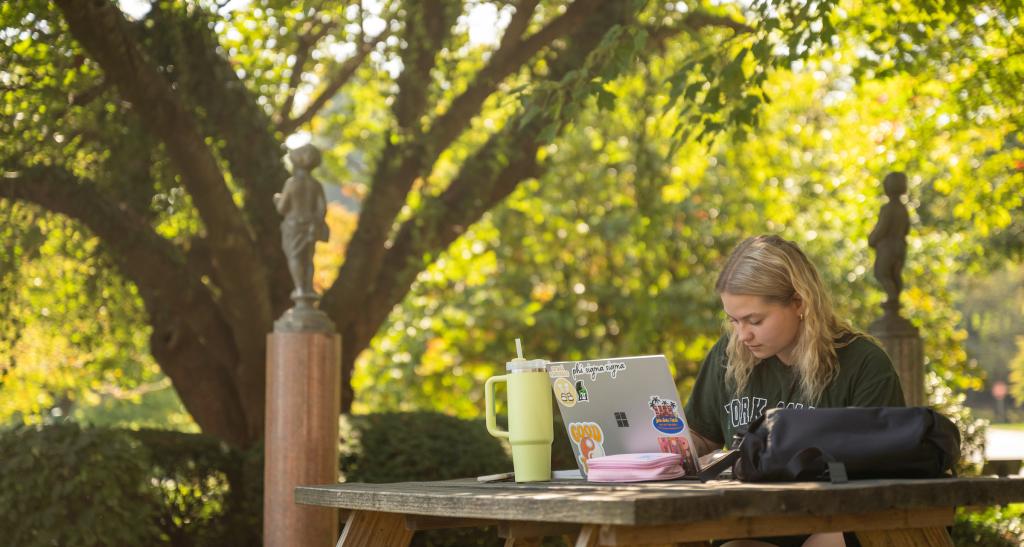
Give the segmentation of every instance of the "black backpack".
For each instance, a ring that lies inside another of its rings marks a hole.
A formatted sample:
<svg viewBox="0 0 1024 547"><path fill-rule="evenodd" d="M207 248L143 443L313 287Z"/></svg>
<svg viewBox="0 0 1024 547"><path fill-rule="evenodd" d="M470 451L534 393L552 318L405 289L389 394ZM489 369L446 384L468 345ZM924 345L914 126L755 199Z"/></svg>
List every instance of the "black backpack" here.
<svg viewBox="0 0 1024 547"><path fill-rule="evenodd" d="M840 483L850 478L938 478L953 472L960 457L960 433L949 419L930 409L919 407L848 407L811 409L779 408L770 410L749 424L745 433L734 439L733 449L699 474L702 482L715 478L731 465L736 479L751 482L825 480Z"/></svg>

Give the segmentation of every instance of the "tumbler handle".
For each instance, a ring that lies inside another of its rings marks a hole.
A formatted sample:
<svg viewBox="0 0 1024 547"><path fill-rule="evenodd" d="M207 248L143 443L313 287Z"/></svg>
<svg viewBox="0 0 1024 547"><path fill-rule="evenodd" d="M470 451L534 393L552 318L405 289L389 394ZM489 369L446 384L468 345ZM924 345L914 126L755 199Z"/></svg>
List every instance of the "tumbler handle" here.
<svg viewBox="0 0 1024 547"><path fill-rule="evenodd" d="M485 417L486 427L489 433L494 437L509 438L509 432L502 430L497 427L494 402L494 384L497 382L507 382L508 375L489 377L485 383Z"/></svg>

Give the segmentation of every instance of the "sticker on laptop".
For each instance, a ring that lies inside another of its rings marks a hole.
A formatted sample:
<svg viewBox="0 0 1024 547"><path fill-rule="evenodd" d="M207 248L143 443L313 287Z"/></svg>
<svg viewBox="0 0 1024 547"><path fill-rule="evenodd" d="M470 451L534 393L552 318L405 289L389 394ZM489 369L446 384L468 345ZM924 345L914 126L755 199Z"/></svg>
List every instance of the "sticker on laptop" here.
<svg viewBox="0 0 1024 547"><path fill-rule="evenodd" d="M649 401L649 405L654 415L652 424L655 429L666 434L676 434L682 432L684 428L684 423L678 412L678 402L655 395L650 397Z"/></svg>
<svg viewBox="0 0 1024 547"><path fill-rule="evenodd" d="M626 364L623 362L607 361L609 362L599 362L595 363L589 362L578 362L572 369L572 376L575 378L582 375L589 375L592 381L597 379L597 375L603 373L608 373L612 379L615 379L618 372L626 369Z"/></svg>
<svg viewBox="0 0 1024 547"><path fill-rule="evenodd" d="M551 378L568 378L571 376L568 370L567 370L561 365L552 365L548 372Z"/></svg>
<svg viewBox="0 0 1024 547"><path fill-rule="evenodd" d="M577 446L579 454L579 460L584 469L588 469L587 463L591 458L605 456L603 445L604 436L603 431L599 425L593 422L575 422L569 424L569 428L570 437Z"/></svg>
<svg viewBox="0 0 1024 547"><path fill-rule="evenodd" d="M695 463L686 438L682 436L659 436L658 440L660 451L666 453L674 453L679 455L683 466L688 475L692 475L697 473L697 468Z"/></svg>
<svg viewBox="0 0 1024 547"><path fill-rule="evenodd" d="M576 391L570 381L565 378L559 378L554 381L553 386L555 397L560 404L566 407L570 408L575 406L577 402L577 398Z"/></svg>
<svg viewBox="0 0 1024 547"><path fill-rule="evenodd" d="M578 402L589 402L589 394L586 388L583 380L579 380L575 382L575 387L576 397Z"/></svg>

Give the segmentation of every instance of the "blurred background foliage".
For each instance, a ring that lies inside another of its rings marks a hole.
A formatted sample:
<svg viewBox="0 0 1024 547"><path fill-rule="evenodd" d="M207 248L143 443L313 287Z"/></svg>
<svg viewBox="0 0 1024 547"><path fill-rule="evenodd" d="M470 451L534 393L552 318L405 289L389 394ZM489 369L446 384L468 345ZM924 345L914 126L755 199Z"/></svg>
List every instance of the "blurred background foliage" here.
<svg viewBox="0 0 1024 547"><path fill-rule="evenodd" d="M12 202L7 212L12 222L4 224L7 256L12 267L3 269L3 294L4 326L0 333L0 415L4 421L29 424L67 419L100 425L126 425L191 429L191 421L149 353L145 314L134 288L118 276L97 240L77 227L65 217L43 214L36 209Z"/></svg>
<svg viewBox="0 0 1024 547"><path fill-rule="evenodd" d="M567 360L605 355L665 352L673 366L684 394L705 352L720 334L721 310L711 288L723 258L743 236L774 232L798 242L819 266L840 310L862 329L878 316L883 295L871 273L874 255L865 242L885 199L880 179L894 169L909 173L912 222L903 298L905 314L922 327L929 369L958 391L981 388L989 374L1004 374L1017 349L1010 340L1023 299L1005 297L1021 258L1005 240L1020 216L1024 169L1020 149L1003 147L1015 134L1016 105L991 116L961 119L959 102L935 76L900 73L858 82L851 75L860 44L854 42L772 76L764 85L772 103L763 108L757 134L744 137L726 131L709 147L691 140L673 152L675 117L659 84L684 53L671 49L608 87L617 96L613 111L592 107L575 119L562 138L544 150L547 173L523 186L475 226L421 276L412 294L395 312L357 368L358 409L444 408L468 417L481 411L479 384L511 357L512 338L523 337L530 356Z"/></svg>

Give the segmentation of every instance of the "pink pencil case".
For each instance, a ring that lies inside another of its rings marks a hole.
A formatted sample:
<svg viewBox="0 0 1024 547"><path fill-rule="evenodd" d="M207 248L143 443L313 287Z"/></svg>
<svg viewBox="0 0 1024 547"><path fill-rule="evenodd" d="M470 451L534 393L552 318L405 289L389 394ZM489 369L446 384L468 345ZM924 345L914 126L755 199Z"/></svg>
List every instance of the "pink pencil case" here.
<svg viewBox="0 0 1024 547"><path fill-rule="evenodd" d="M593 482L632 482L676 479L685 475L680 456L673 453L630 453L590 458L587 463L587 480Z"/></svg>

